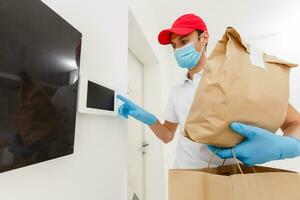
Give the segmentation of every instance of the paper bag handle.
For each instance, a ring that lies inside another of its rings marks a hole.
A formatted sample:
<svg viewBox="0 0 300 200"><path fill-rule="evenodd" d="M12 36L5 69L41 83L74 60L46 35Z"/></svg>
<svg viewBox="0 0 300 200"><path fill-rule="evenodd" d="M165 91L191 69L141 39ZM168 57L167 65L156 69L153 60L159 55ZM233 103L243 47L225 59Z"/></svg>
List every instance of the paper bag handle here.
<svg viewBox="0 0 300 200"><path fill-rule="evenodd" d="M238 161L239 161L236 156L233 147L231 150L232 152L232 156L233 154L234 160L235 160L239 170L241 173L242 174L244 174L240 165ZM219 150L219 148L215 150L212 155L209 161L207 169L208 168L209 170L212 161L215 156ZM251 168L255 174L256 173L257 173L254 167L251 167ZM224 166L226 159L224 159L222 165L223 166Z"/></svg>

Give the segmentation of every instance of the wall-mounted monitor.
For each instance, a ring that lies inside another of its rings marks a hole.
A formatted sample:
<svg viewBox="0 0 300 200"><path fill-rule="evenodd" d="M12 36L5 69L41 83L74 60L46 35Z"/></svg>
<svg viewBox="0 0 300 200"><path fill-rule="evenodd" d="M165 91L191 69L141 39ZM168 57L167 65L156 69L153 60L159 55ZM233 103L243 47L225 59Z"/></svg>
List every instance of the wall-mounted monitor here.
<svg viewBox="0 0 300 200"><path fill-rule="evenodd" d="M120 105L120 103L116 98L117 94L119 94L118 90L117 90L111 86L99 81L90 79L85 76L81 75L80 74L79 97L78 107L79 112L85 114L93 114L104 115L117 116L117 109Z"/></svg>
<svg viewBox="0 0 300 200"><path fill-rule="evenodd" d="M73 153L78 90L78 74L80 59L81 40L82 36L80 32L52 10L40 0L0 0L0 172L10 170L66 155Z"/></svg>
<svg viewBox="0 0 300 200"><path fill-rule="evenodd" d="M87 100L87 104L85 105L89 108L105 110L110 111L114 111L115 107L115 91L113 90L98 84L91 81L88 81Z"/></svg>

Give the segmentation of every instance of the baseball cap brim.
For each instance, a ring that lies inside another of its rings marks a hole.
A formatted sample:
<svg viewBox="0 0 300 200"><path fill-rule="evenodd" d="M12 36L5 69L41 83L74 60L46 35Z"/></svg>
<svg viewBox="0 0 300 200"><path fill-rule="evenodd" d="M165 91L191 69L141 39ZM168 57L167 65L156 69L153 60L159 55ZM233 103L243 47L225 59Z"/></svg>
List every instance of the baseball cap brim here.
<svg viewBox="0 0 300 200"><path fill-rule="evenodd" d="M171 29L166 29L160 32L158 36L158 40L160 44L165 45L167 45L171 43L171 33L174 33L180 35L186 35L190 33L195 30L197 29L193 28L169 28Z"/></svg>

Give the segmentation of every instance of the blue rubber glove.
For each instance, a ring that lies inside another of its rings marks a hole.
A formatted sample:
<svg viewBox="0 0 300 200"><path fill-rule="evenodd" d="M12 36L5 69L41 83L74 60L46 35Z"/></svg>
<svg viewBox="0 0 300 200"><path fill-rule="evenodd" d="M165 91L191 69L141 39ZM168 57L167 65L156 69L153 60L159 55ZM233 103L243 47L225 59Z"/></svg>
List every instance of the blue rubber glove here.
<svg viewBox="0 0 300 200"><path fill-rule="evenodd" d="M292 158L300 156L300 140L293 137L276 135L264 129L257 127L237 122L234 122L229 126L237 133L245 137L245 139L239 144L233 147L235 153L237 158L246 165L251 166L256 164L260 164L274 160L279 160L287 158ZM217 153L218 156L224 159L233 158L231 148L219 148L219 150ZM214 153L218 147L208 145L208 148Z"/></svg>
<svg viewBox="0 0 300 200"><path fill-rule="evenodd" d="M154 115L146 111L142 108L128 99L121 95L117 95L117 98L121 100L121 101L125 103L121 105L118 110L119 115L124 117L128 119L128 115L129 115L142 122L148 125L152 125L152 124L156 123L157 119Z"/></svg>

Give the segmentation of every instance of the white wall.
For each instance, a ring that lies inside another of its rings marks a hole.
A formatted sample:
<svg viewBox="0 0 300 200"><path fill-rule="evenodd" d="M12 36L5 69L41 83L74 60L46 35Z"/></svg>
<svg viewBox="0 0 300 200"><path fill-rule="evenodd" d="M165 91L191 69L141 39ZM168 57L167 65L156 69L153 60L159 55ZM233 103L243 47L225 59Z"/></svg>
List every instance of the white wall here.
<svg viewBox="0 0 300 200"><path fill-rule="evenodd" d="M10 200L18 200L22 199L33 200L81 200L85 199L92 200L119 200L126 199L126 194L127 190L126 183L126 169L127 165L126 160L127 139L125 122L115 117L106 117L91 115L84 115L78 114L77 117L75 147L75 152L73 155L42 163L0 174L0 189L1 199ZM70 23L81 31L83 35L83 46L82 53L81 72L97 80L100 80L110 85L120 89L125 89L127 78L127 55L128 5L127 1L119 1L115 0L105 1L87 0L83 1L79 0L43 0L47 4Z"/></svg>

